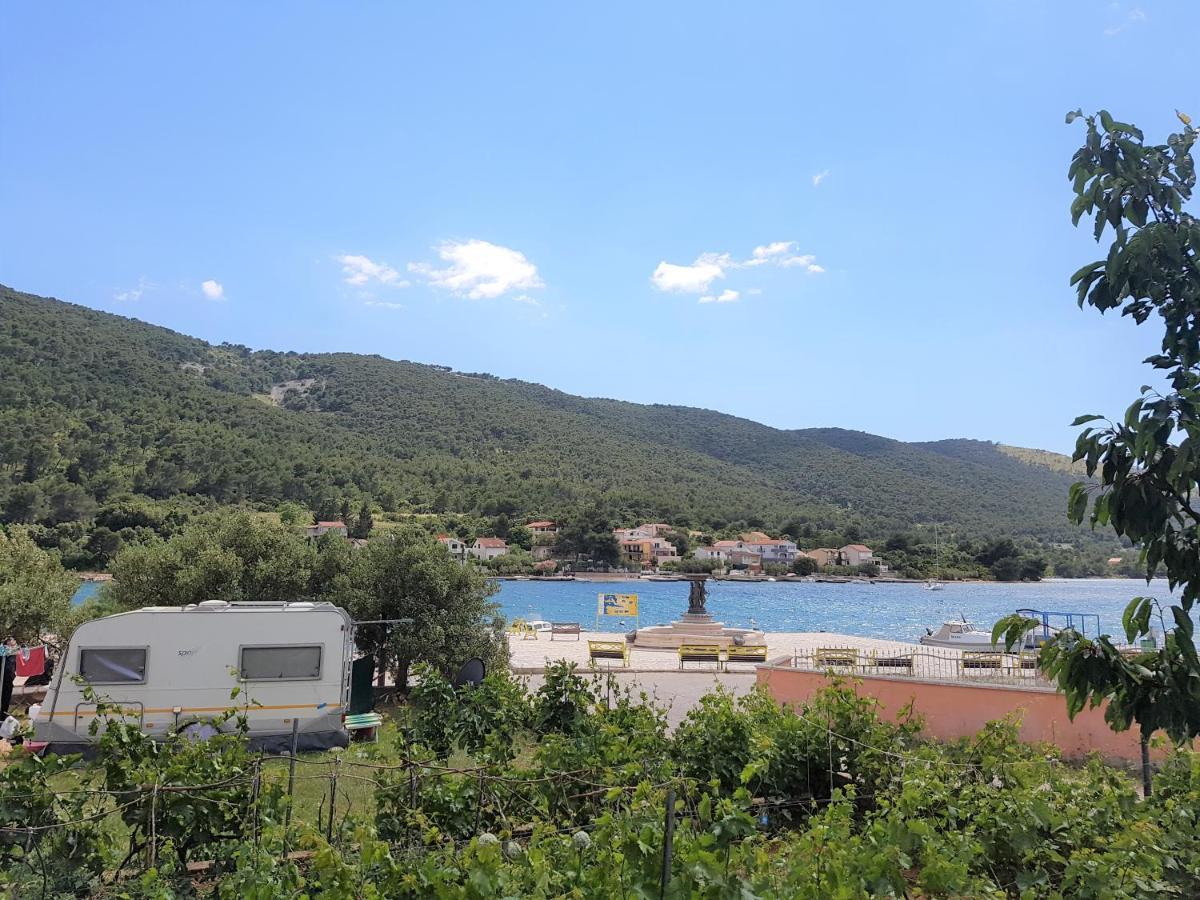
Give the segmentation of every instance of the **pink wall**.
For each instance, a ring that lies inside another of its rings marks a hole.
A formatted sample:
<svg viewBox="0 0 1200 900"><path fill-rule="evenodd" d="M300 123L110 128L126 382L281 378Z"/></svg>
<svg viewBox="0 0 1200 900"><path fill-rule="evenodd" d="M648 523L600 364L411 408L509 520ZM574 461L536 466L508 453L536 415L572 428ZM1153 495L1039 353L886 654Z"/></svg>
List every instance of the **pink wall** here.
<svg viewBox="0 0 1200 900"><path fill-rule="evenodd" d="M855 676L855 688L860 695L873 697L879 701L881 715L890 718L911 701L915 710L925 719L924 733L930 737L946 740L972 736L988 722L999 719L1016 710L1024 710L1020 733L1022 740L1055 744L1069 757L1078 757L1097 750L1109 761L1140 763L1140 748L1137 730L1114 732L1103 719L1103 707L1081 711L1072 722L1067 715L1065 699L1060 693L994 685L978 685L863 676ZM799 704L830 683L830 678L822 673L781 666L761 666L757 668L757 683L766 685L773 697L782 703ZM1152 748L1152 756L1159 757L1166 753Z"/></svg>

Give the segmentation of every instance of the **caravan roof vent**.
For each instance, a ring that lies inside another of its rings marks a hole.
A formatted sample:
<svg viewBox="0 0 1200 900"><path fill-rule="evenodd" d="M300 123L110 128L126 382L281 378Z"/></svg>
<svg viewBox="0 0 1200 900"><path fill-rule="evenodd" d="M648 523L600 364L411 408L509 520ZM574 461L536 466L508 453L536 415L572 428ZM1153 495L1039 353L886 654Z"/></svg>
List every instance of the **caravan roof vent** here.
<svg viewBox="0 0 1200 900"><path fill-rule="evenodd" d="M230 607L230 603L227 601L216 599L199 602L196 606L201 609L222 609Z"/></svg>
<svg viewBox="0 0 1200 900"><path fill-rule="evenodd" d="M311 609L315 608L315 603L308 601L299 601L295 602L291 602L286 605L288 609Z"/></svg>

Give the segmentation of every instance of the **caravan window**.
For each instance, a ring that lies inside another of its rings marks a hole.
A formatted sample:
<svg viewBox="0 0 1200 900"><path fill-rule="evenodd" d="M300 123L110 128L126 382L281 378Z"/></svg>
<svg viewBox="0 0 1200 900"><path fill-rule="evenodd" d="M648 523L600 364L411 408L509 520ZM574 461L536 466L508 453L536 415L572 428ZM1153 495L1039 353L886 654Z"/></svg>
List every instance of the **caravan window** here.
<svg viewBox="0 0 1200 900"><path fill-rule="evenodd" d="M321 672L322 645L277 645L246 647L241 648L240 669L242 679L249 681L319 679Z"/></svg>
<svg viewBox="0 0 1200 900"><path fill-rule="evenodd" d="M147 653L146 648L81 648L79 659L79 674L86 681L92 684L136 684L145 682Z"/></svg>

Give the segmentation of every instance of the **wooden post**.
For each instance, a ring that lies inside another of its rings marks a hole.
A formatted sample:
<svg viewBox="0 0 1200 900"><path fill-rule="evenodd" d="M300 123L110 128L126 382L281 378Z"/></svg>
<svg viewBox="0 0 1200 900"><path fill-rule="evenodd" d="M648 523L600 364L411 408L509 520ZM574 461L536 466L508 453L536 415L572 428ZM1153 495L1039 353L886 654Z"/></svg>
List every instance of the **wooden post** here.
<svg viewBox="0 0 1200 900"><path fill-rule="evenodd" d="M340 762L340 754L336 754L334 760L334 764L330 778L330 798L329 817L327 823L326 837L328 842L332 844L336 802L336 796L338 773Z"/></svg>
<svg viewBox="0 0 1200 900"><path fill-rule="evenodd" d="M675 790L672 786L667 792L664 836L660 893L660 900L665 897L670 878L673 849L673 836L675 825Z"/></svg>
<svg viewBox="0 0 1200 900"><path fill-rule="evenodd" d="M478 835L480 831L482 812L484 801L485 777L482 767L479 774L477 812L475 826L475 834Z"/></svg>
<svg viewBox="0 0 1200 900"><path fill-rule="evenodd" d="M298 742L298 717L292 719L292 732L290 750L288 785L287 791L288 797L288 804L285 815L285 833L290 824L294 799L294 789L296 766L296 758Z"/></svg>

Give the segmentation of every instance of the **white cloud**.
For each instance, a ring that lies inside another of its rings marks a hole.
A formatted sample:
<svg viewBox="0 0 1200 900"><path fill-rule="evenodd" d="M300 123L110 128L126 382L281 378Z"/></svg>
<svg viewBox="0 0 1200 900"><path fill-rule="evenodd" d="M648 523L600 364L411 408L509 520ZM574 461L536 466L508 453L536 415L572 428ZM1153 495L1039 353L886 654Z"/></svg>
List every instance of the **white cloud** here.
<svg viewBox="0 0 1200 900"><path fill-rule="evenodd" d="M791 251L795 245L794 241L779 241L755 247L752 253L752 258L744 262L743 266L756 266L766 264L778 257Z"/></svg>
<svg viewBox="0 0 1200 900"><path fill-rule="evenodd" d="M536 266L519 251L477 239L462 241L447 241L435 247L439 258L450 266L439 269L425 263L408 263L408 271L424 277L431 285L471 299L491 299L517 289L532 289L544 287Z"/></svg>
<svg viewBox="0 0 1200 900"><path fill-rule="evenodd" d="M540 303L538 299L525 294L519 294L512 299L516 302L533 306L540 306Z"/></svg>
<svg viewBox="0 0 1200 900"><path fill-rule="evenodd" d="M382 301L374 299L368 299L363 301L365 306L392 310L403 309L405 305L395 302Z"/></svg>
<svg viewBox="0 0 1200 900"><path fill-rule="evenodd" d="M201 283L200 287L201 291L206 298L213 301L223 301L225 298L225 293L223 285L216 280L210 279Z"/></svg>
<svg viewBox="0 0 1200 900"><path fill-rule="evenodd" d="M113 299L122 302L135 302L141 299L145 292L157 286L144 277L140 277L135 287L128 289L114 292Z"/></svg>
<svg viewBox="0 0 1200 900"><path fill-rule="evenodd" d="M730 289L726 289L718 295L711 295L701 296L698 302L703 304L712 303L728 303L737 302L740 297L740 292Z"/></svg>
<svg viewBox="0 0 1200 900"><path fill-rule="evenodd" d="M1134 7L1126 16L1124 21L1120 24L1108 27L1104 29L1104 34L1111 37L1121 33L1129 28L1147 21L1148 17L1144 10L1139 7ZM1115 10L1119 8L1119 4L1112 4L1109 8Z"/></svg>
<svg viewBox="0 0 1200 900"><path fill-rule="evenodd" d="M754 247L749 259L739 262L728 253L703 253L691 265L680 265L661 261L652 274L651 280L655 287L662 291L699 294L701 303L719 303L736 302L741 296L740 290L726 290L720 294L710 290L716 280L723 279L732 271L768 265L786 268L802 268L810 274L821 274L826 270L817 263L814 254L796 254L797 241L775 241ZM746 295L762 293L757 287L745 290Z"/></svg>
<svg viewBox="0 0 1200 900"><path fill-rule="evenodd" d="M826 169L818 173L817 173L812 176L812 184L814 188L819 187L823 181L829 177L830 173L830 169Z"/></svg>
<svg viewBox="0 0 1200 900"><path fill-rule="evenodd" d="M728 254L703 253L690 265L679 265L661 261L652 274L651 279L656 288L662 291L690 293L704 293L714 280L725 277L726 270L737 266Z"/></svg>
<svg viewBox="0 0 1200 900"><path fill-rule="evenodd" d="M376 262L363 255L339 255L334 258L343 266L343 276L345 283L356 286L361 286L373 281L399 288L408 286L409 282L401 280L399 272L384 262Z"/></svg>

